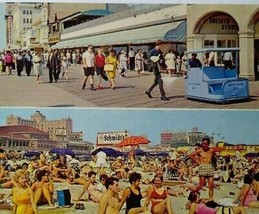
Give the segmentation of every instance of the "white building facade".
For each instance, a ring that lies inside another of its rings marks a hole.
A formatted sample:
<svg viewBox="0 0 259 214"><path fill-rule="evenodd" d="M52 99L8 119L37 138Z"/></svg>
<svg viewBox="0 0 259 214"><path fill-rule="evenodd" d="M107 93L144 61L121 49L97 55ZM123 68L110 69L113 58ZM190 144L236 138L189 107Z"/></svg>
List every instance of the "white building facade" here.
<svg viewBox="0 0 259 214"><path fill-rule="evenodd" d="M259 79L259 5L210 5L202 4L200 5L188 5L187 16L187 50L216 47L239 47L240 49L239 59L240 63L240 76L246 77L252 80Z"/></svg>

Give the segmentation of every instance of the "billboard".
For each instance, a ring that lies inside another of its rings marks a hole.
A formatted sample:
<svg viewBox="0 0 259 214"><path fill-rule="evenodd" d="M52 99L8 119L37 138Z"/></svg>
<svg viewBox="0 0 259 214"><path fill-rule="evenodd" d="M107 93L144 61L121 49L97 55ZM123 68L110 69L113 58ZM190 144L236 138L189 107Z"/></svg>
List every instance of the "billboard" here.
<svg viewBox="0 0 259 214"><path fill-rule="evenodd" d="M65 129L55 129L55 135L58 136L67 136L67 130Z"/></svg>
<svg viewBox="0 0 259 214"><path fill-rule="evenodd" d="M80 132L71 132L70 139L73 140L83 140L83 132L82 131Z"/></svg>
<svg viewBox="0 0 259 214"><path fill-rule="evenodd" d="M115 146L124 139L124 138L129 136L129 133L127 131L123 131L121 132L103 132L97 133L97 139L96 146Z"/></svg>
<svg viewBox="0 0 259 214"><path fill-rule="evenodd" d="M172 142L173 140L173 133L171 132L164 132L162 133L161 134L161 142Z"/></svg>

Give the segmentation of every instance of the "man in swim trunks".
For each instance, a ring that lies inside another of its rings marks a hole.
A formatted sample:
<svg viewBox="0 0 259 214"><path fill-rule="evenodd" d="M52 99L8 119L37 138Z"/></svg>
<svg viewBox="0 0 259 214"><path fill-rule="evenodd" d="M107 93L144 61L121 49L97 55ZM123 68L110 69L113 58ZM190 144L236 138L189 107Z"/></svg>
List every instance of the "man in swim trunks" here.
<svg viewBox="0 0 259 214"><path fill-rule="evenodd" d="M107 177L105 185L107 190L103 195L99 203L99 209L98 214L119 214L119 210L118 191L119 190L118 183L118 179L117 179L113 177Z"/></svg>
<svg viewBox="0 0 259 214"><path fill-rule="evenodd" d="M212 201L213 200L214 190L214 181L215 167L212 166L212 160L213 154L216 152L211 148L209 147L210 143L210 139L208 137L204 137L201 144L201 148L194 151L190 154L189 153L189 157L199 165L198 173L199 175L199 184L195 191L197 191L201 190L206 184L206 178L208 181L209 193L209 197Z"/></svg>

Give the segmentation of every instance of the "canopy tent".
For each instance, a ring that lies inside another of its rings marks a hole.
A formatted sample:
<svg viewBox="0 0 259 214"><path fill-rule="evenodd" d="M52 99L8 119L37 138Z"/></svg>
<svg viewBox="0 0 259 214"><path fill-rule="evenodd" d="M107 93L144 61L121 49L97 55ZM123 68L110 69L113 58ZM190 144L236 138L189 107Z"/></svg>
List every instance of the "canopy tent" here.
<svg viewBox="0 0 259 214"><path fill-rule="evenodd" d="M186 35L186 21L180 21L176 22L172 22L164 24L154 25L146 27L118 31L110 33L105 33L93 36L86 36L82 38L67 40L61 41L51 47L60 49L64 48L68 48L85 47L89 45L98 46L113 45L132 44L136 44L151 43L155 42L159 39L169 42L184 42Z"/></svg>

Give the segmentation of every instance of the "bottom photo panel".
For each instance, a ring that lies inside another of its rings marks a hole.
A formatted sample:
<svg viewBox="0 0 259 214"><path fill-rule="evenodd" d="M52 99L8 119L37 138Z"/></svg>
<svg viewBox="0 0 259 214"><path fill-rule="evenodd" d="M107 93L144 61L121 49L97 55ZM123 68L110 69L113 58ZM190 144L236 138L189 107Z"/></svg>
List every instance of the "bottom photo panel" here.
<svg viewBox="0 0 259 214"><path fill-rule="evenodd" d="M75 213L106 214L136 214L140 213L165 214L216 214L220 213L251 214L259 213L259 111L233 110L207 110L117 109L67 108L0 108L0 214L49 214L60 213L64 214Z"/></svg>

